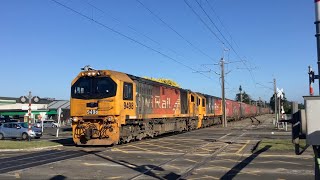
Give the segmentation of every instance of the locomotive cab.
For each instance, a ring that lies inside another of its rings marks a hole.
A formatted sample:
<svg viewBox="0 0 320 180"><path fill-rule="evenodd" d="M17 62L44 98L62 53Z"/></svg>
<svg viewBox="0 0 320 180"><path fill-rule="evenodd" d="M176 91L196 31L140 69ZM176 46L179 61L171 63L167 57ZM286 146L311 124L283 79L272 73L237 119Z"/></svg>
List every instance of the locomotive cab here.
<svg viewBox="0 0 320 180"><path fill-rule="evenodd" d="M105 71L89 70L81 71L72 83L71 90L71 99L70 103L71 107L71 115L73 118L72 129L73 127L73 139L76 144L81 145L95 145L99 144L104 145L109 145L118 143L120 133L119 129L125 122L126 116L132 116L135 112L134 98L135 89L132 81L129 77L122 73L104 70Z"/></svg>

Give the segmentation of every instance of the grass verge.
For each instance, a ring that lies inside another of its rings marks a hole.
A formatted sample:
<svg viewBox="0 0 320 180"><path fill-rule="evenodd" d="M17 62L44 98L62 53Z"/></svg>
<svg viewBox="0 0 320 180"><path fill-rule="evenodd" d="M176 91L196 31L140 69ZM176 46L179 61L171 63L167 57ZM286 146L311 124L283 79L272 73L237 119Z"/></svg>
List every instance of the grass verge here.
<svg viewBox="0 0 320 180"><path fill-rule="evenodd" d="M60 145L59 143L50 141L43 140L39 141L27 141L9 140L0 140L0 149L31 149L35 148L48 147L53 146Z"/></svg>
<svg viewBox="0 0 320 180"><path fill-rule="evenodd" d="M295 148L294 144L293 144L291 139L263 139L259 144L256 150L257 151L258 151L267 146L272 146L269 149L269 151L294 151L295 149ZM302 148L306 146L306 144L305 140L300 140L300 147Z"/></svg>

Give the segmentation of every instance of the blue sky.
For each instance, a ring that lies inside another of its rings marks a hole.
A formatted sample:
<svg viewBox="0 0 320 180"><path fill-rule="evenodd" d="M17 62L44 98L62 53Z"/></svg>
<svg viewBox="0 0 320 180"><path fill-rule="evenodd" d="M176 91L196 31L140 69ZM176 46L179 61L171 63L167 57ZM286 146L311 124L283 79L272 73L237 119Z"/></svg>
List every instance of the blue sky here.
<svg viewBox="0 0 320 180"><path fill-rule="evenodd" d="M202 64L213 64L218 62L223 55L223 45L203 24L193 13L183 0L139 0L182 36L184 40L153 16L135 0L56 0L67 6L156 50L194 69L201 71L212 70L206 74L210 79L165 57L111 31L49 0L2 0L0 4L0 67L1 85L0 96L11 96L16 97L27 94L29 90L41 97L51 97L59 99L70 99L70 84L83 66L89 64L97 69L109 69L124 72L138 76L161 77L172 79L176 81L184 88L221 97L221 90L219 76L214 73L220 71L219 66ZM279 87L284 89L288 99L302 102L302 96L308 94L308 83L307 66L312 65L316 70L316 45L314 21L314 1L286 0L255 1L251 0L236 1L232 0L207 0L224 25L222 25L205 0L198 0L218 28L242 59L246 59L247 67L252 69L251 73L246 69L243 63L233 63L225 65L227 73L226 80L226 96L233 100L240 85L254 99L261 98L267 102L272 95L272 91L266 87L272 88L272 81L275 76ZM210 27L215 34L226 43L225 47L231 49L227 42L222 37L194 0L187 0L190 5ZM232 62L240 60L234 51L230 50L225 53L225 61ZM211 57L210 58L200 53L195 47ZM194 47L189 45L184 39L192 43ZM262 83L264 87L255 83ZM318 94L317 87L314 92Z"/></svg>

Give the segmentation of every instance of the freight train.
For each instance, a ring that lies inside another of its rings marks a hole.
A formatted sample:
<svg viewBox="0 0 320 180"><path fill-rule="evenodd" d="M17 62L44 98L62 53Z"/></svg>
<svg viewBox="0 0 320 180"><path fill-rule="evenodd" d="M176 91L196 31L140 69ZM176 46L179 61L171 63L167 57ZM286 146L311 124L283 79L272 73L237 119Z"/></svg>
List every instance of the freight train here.
<svg viewBox="0 0 320 180"><path fill-rule="evenodd" d="M129 142L133 140L140 140L146 137L153 137L162 134L172 132L181 132L211 126L217 123L221 122L222 112L222 102L221 98L205 94L195 92L124 73L108 70L95 70L86 66L72 82L71 89L70 112L73 120L72 124L73 138L74 143L78 145L110 145ZM226 113L227 119L233 119L237 120L246 117L251 117L268 113L270 109L255 106L230 100L226 100Z"/></svg>

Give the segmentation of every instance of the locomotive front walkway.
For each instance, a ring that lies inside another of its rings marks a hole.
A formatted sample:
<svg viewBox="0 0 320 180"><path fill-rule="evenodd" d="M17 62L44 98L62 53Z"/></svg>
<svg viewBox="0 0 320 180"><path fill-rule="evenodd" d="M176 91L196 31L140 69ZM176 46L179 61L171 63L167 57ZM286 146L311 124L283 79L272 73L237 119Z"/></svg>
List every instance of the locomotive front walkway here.
<svg viewBox="0 0 320 180"><path fill-rule="evenodd" d="M312 151L308 150L299 156L295 155L293 147L290 143L291 135L290 131L275 130L272 124L273 115L264 115L257 118L261 123L255 120L253 122L249 119L229 123L228 128L212 127L175 135L168 135L160 138L144 140L112 147L60 147L54 150L30 153L8 154L0 154L0 179L16 178L29 179L48 179L52 178L61 179L303 179L313 179L313 160ZM5 158L10 155L11 159Z"/></svg>

